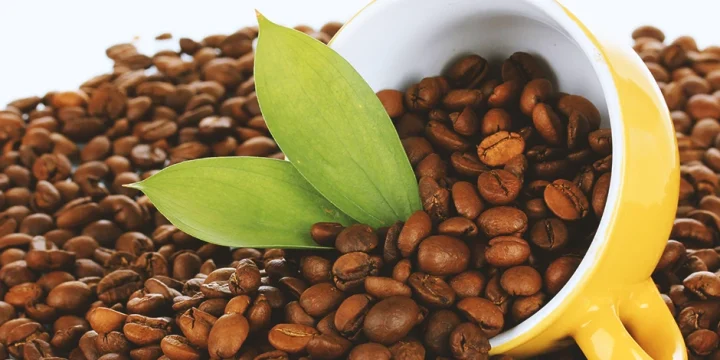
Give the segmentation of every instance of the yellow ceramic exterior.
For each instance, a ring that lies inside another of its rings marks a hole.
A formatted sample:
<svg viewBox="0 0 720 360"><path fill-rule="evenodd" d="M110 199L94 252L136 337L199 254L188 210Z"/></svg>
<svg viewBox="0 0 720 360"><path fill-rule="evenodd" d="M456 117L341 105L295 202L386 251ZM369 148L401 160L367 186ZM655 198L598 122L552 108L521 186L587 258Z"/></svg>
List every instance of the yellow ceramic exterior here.
<svg viewBox="0 0 720 360"><path fill-rule="evenodd" d="M618 200L613 207L605 208L606 231L594 240L600 247L592 253L591 265L574 288L551 313L526 331L492 349L492 354L507 354L519 357L532 356L563 346L574 339L590 360L686 359L687 355L683 339L675 322L650 277L665 247L674 219L679 189L679 159L673 127L665 104L652 78L639 59L634 59L620 49L603 44L570 12L565 10L568 16L579 25L599 50L610 70L617 92L622 121L613 121L613 127L620 125L624 140L622 146L615 146L614 157L613 178L620 179Z"/></svg>

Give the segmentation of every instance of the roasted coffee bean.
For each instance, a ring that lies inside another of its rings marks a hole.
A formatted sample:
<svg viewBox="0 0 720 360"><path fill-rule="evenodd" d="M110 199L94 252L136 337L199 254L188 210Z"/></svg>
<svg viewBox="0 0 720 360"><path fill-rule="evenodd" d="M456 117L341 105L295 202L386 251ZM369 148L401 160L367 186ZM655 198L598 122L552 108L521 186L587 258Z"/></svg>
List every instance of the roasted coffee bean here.
<svg viewBox="0 0 720 360"><path fill-rule="evenodd" d="M170 359L178 359L197 360L201 359L201 352L193 346L186 338L178 335L168 335L162 339L160 345L163 353Z"/></svg>
<svg viewBox="0 0 720 360"><path fill-rule="evenodd" d="M422 241L418 247L418 253L417 258L419 269L424 272L434 275L440 276L456 274L462 272L467 268L470 258L470 253L469 249L465 243L455 238L448 236L441 235L439 236L431 236Z"/></svg>
<svg viewBox="0 0 720 360"><path fill-rule="evenodd" d="M300 297L299 302L302 307L310 316L317 317L323 316L336 308L344 298L343 293L337 288L330 283L320 283L310 287L303 292Z"/></svg>
<svg viewBox="0 0 720 360"><path fill-rule="evenodd" d="M334 315L332 324L333 324L335 330L341 335L350 339L354 339L362 327L365 316L373 304L373 299L366 294L356 294L350 296L341 303Z"/></svg>
<svg viewBox="0 0 720 360"><path fill-rule="evenodd" d="M564 220L576 220L584 217L588 214L589 204L586 196L576 185L569 181L560 179L562 180L556 180L551 184L546 187L544 194L545 201L549 209L557 216Z"/></svg>
<svg viewBox="0 0 720 360"><path fill-rule="evenodd" d="M540 274L533 268L529 266L516 266L510 268L503 272L500 280L500 284L507 293L513 296L529 296L538 292L542 286L542 279Z"/></svg>
<svg viewBox="0 0 720 360"><path fill-rule="evenodd" d="M341 224L335 223L317 223L312 226L311 231L311 236L318 244L323 245L329 246L334 244L336 238L339 234L344 228Z"/></svg>
<svg viewBox="0 0 720 360"><path fill-rule="evenodd" d="M420 309L414 301L407 297L395 296L383 300L374 305L368 312L363 323L363 332L370 340L384 344L392 344L405 337L414 326L422 321L423 316Z"/></svg>
<svg viewBox="0 0 720 360"><path fill-rule="evenodd" d="M209 334L208 345L209 353L218 357L227 358L238 352L247 337L249 330L249 325L247 320L240 314L234 313L224 315L218 318ZM225 334L233 334L233 336L228 336Z"/></svg>
<svg viewBox="0 0 720 360"><path fill-rule="evenodd" d="M466 218L462 217L453 217L455 218L450 218L444 221L438 225L438 232L443 235L448 235L458 237L472 237L478 235L478 229L476 224L472 221Z"/></svg>
<svg viewBox="0 0 720 360"><path fill-rule="evenodd" d="M333 265L332 270L333 280L338 289L345 291L359 288L363 283L366 276L374 276L378 274L381 263L380 259L361 252L354 252L343 255L337 259Z"/></svg>
<svg viewBox="0 0 720 360"><path fill-rule="evenodd" d="M92 301L93 297L92 289L85 283L78 281L68 281L60 284L49 292L46 300L47 304L61 311L68 312L75 312L83 310Z"/></svg>
<svg viewBox="0 0 720 360"><path fill-rule="evenodd" d="M348 352L352 346L351 342L339 336L323 334L313 336L307 344L306 349L309 355L314 359L327 360L336 359L340 358Z"/></svg>
<svg viewBox="0 0 720 360"><path fill-rule="evenodd" d="M472 184L465 182L456 182L452 187L452 196L455 208L460 216L473 220L483 211L484 206L476 191L474 186Z"/></svg>
<svg viewBox="0 0 720 360"><path fill-rule="evenodd" d="M449 337L449 346L453 356L457 359L487 359L490 348L490 344L488 339L481 328L474 324L470 323L463 323L454 328Z"/></svg>
<svg viewBox="0 0 720 360"><path fill-rule="evenodd" d="M126 319L127 315L106 307L98 307L91 310L86 316L87 320L94 331L103 334L122 329Z"/></svg>
<svg viewBox="0 0 720 360"><path fill-rule="evenodd" d="M408 257L413 253L414 253L421 241L430 234L432 225L431 217L425 212L421 211L417 211L405 222L397 239L397 246L403 257Z"/></svg>
<svg viewBox="0 0 720 360"><path fill-rule="evenodd" d="M700 272L695 272L683 280L683 284L686 290L690 291L702 300L716 298L720 297L720 278L715 274L708 271L698 271Z"/></svg>
<svg viewBox="0 0 720 360"><path fill-rule="evenodd" d="M518 323L528 318L538 311L545 303L546 296L543 292L539 292L534 295L529 296L525 297L520 297L515 300L512 305L511 314L514 321Z"/></svg>
<svg viewBox="0 0 720 360"><path fill-rule="evenodd" d="M408 279L408 284L412 289L416 297L424 304L434 307L450 307L455 301L456 295L453 289L440 277L430 275L418 272L415 272L410 275Z"/></svg>
<svg viewBox="0 0 720 360"><path fill-rule="evenodd" d="M478 156L481 162L489 166L497 166L506 164L512 158L522 153L525 148L525 141L516 133L504 131L500 131L488 136L482 141L478 147Z"/></svg>
<svg viewBox="0 0 720 360"><path fill-rule="evenodd" d="M217 318L207 313L196 308L191 308L177 318L177 324L178 326L189 342L198 347L205 349L208 347L208 336Z"/></svg>
<svg viewBox="0 0 720 360"><path fill-rule="evenodd" d="M479 327L480 329L486 336L491 337L497 335L502 329L504 325L504 318L503 313L498 306L494 304L489 300L478 297L470 297L460 300L457 304L457 309L467 318Z"/></svg>
<svg viewBox="0 0 720 360"><path fill-rule="evenodd" d="M427 323L427 327L425 331L423 340L425 345L429 350L438 354L449 354L449 345L450 335L455 328L463 322L456 313L449 310L439 310L429 315Z"/></svg>
<svg viewBox="0 0 720 360"><path fill-rule="evenodd" d="M544 275L544 279L545 287L550 294L557 294L567 282L570 278L575 270L580 264L580 258L573 256L561 256L551 263L547 268Z"/></svg>
<svg viewBox="0 0 720 360"><path fill-rule="evenodd" d="M533 225L530 232L530 240L537 246L543 249L552 251L564 247L568 240L569 236L567 227L563 221L555 218L546 218L540 220Z"/></svg>
<svg viewBox="0 0 720 360"><path fill-rule="evenodd" d="M505 205L514 201L519 196L522 185L522 181L517 176L506 170L492 170L482 173L478 178L478 186L479 192L483 199L494 205Z"/></svg>
<svg viewBox="0 0 720 360"><path fill-rule="evenodd" d="M314 335L318 334L317 330L311 327L297 324L278 324L271 329L268 334L268 340L272 346L279 350L291 353L298 353L303 352Z"/></svg>
<svg viewBox="0 0 720 360"><path fill-rule="evenodd" d="M393 296L404 296L411 297L411 289L406 285L399 281L385 277L373 277L366 277L365 282L365 291L369 294L376 298L381 299L387 298Z"/></svg>
<svg viewBox="0 0 720 360"><path fill-rule="evenodd" d="M342 253L347 253L359 251L362 252L371 252L378 244L379 240L373 229L366 225L362 225L356 224L357 225L352 225L342 230L337 236L335 243L335 248Z"/></svg>
<svg viewBox="0 0 720 360"><path fill-rule="evenodd" d="M378 92L377 95L379 99L383 105L386 111L391 118L397 118L401 116L405 113L404 102L403 104L404 95L401 91L393 90L386 89Z"/></svg>
<svg viewBox="0 0 720 360"><path fill-rule="evenodd" d="M229 278L230 283L229 286L231 292L236 295L240 295L254 292L259 288L261 279L260 271L252 260L246 259L239 260L239 262L234 271L234 275Z"/></svg>
<svg viewBox="0 0 720 360"><path fill-rule="evenodd" d="M456 275L450 279L449 284L459 298L462 298L476 296L480 296L484 288L486 281L485 276L481 273L477 271L467 271Z"/></svg>
<svg viewBox="0 0 720 360"><path fill-rule="evenodd" d="M489 237L494 237L504 235L521 235L527 230L528 222L526 214L520 210L512 207L502 206L489 209L481 213L477 220L478 227L482 233Z"/></svg>
<svg viewBox="0 0 720 360"><path fill-rule="evenodd" d="M135 271L120 269L108 274L99 282L97 288L98 298L106 304L113 304L117 302L127 300L133 292L141 288L142 286L142 282L140 277Z"/></svg>

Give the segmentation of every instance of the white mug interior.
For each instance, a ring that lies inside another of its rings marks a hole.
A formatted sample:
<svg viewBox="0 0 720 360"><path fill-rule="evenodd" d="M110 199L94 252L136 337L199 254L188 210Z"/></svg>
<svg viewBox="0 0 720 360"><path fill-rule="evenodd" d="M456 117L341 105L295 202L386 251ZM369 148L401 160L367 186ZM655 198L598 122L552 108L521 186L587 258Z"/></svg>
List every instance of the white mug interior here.
<svg viewBox="0 0 720 360"><path fill-rule="evenodd" d="M617 93L605 58L583 31L568 15L558 2L551 0L375 0L344 26L330 46L351 63L375 91L386 89L403 89L425 77L441 74L452 60L469 53L477 53L496 66L514 52L521 51L533 54L549 65L555 76L554 83L559 91L581 95L592 101L600 110L603 127L611 127L613 140L613 173L605 213L591 246L576 272L563 289L538 312L520 324L491 339L492 347L500 346L532 328L557 308L588 274L607 236L608 215L618 204L618 189L621 183L624 139L620 126L610 126L622 122Z"/></svg>

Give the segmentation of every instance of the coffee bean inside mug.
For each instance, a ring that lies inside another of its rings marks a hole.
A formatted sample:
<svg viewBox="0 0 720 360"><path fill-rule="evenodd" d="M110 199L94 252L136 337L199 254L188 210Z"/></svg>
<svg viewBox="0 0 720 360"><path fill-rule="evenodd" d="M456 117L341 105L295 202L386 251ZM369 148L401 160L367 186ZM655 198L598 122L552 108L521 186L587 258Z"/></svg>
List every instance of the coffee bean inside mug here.
<svg viewBox="0 0 720 360"><path fill-rule="evenodd" d="M428 76L406 89L386 89L376 93L393 121L416 174L423 209L389 228L373 229L361 224L344 228L338 224L318 223L309 231L319 244L333 244L342 255L333 264L333 283L349 296L334 315L335 325L361 324L366 339L389 347L414 333L427 340L416 347L424 351L413 358L450 357L461 359L488 358L488 339L526 320L556 295L574 273L595 234L607 199L612 145L609 129L600 129L600 111L581 95L564 93L553 85L543 62L530 54L517 52L501 63L490 63L479 54L465 55L450 63L444 74ZM349 287L345 270L351 257L358 259L358 270L351 275L354 286ZM357 343L360 328L356 326L339 334ZM363 266L375 257L382 260Z"/></svg>

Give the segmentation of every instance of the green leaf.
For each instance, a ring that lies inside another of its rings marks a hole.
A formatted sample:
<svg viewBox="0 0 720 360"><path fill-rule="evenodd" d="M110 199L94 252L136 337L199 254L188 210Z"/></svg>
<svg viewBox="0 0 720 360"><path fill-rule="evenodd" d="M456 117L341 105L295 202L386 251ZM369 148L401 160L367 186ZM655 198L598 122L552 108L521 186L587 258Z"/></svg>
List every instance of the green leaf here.
<svg viewBox="0 0 720 360"><path fill-rule="evenodd" d="M286 161L262 158L244 157L222 157L187 161L169 167L143 181L129 186L143 191L162 214L179 229L197 238L214 244L238 247L279 248L321 248L309 236L311 225L317 222L338 222L348 226L353 221L326 200Z"/></svg>
<svg viewBox="0 0 720 360"><path fill-rule="evenodd" d="M349 63L333 50L303 33L277 25L258 15L260 32L255 58L255 72L256 92L265 121L281 149L301 174L324 196L342 211L358 221L374 227L387 226L398 220L405 220L415 211L421 209L416 178L391 121L374 92Z"/></svg>

